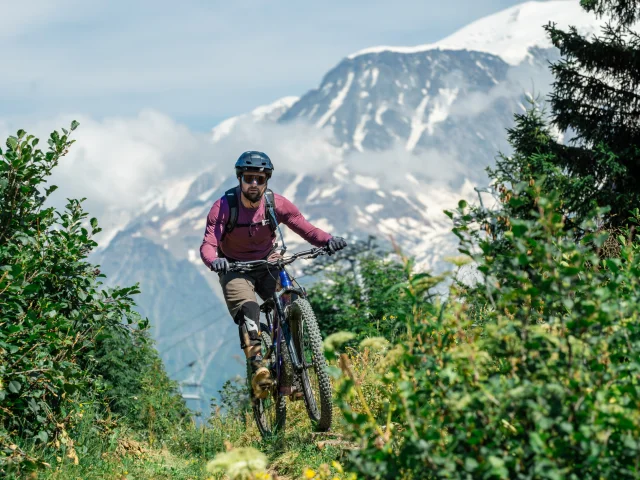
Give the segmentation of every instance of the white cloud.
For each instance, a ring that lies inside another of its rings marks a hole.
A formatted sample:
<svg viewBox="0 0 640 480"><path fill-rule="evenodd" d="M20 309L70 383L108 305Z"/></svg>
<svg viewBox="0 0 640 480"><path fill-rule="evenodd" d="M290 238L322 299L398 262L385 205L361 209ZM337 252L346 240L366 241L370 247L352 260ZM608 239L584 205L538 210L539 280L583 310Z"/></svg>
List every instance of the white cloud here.
<svg viewBox="0 0 640 480"><path fill-rule="evenodd" d="M195 132L166 115L153 110L145 110L133 117L110 117L99 120L86 115L63 115L50 119L21 123L0 119L0 138L4 139L19 128L23 128L41 139L40 147L44 149L51 131L66 127L75 119L81 124L72 135L76 141L54 170L49 183L60 186L51 198L53 204L61 208L68 198L86 198L85 207L89 214L96 217L107 233L126 224L131 218L143 211L153 195L166 196L176 189L176 185L186 184L199 173L208 169L220 169L222 174L232 173L235 160L243 151L255 149L267 152L274 161L278 173L284 172L313 174L332 168L342 160L341 150L330 143L330 132L299 123L286 124L256 123L249 117L240 119L234 126L232 134L215 143L210 134Z"/></svg>
<svg viewBox="0 0 640 480"><path fill-rule="evenodd" d="M150 195L166 194L179 183L187 185L189 180L205 169L219 169L222 176L232 173L233 164L241 152L248 150L264 150L274 161L276 172L312 175L332 170L344 162L352 173L379 179L383 187L402 188L414 194L439 186L459 188L465 178L478 178L482 173L482 164L475 173L461 163L454 152L430 149L416 155L406 151L403 144L384 152L353 153L345 158L342 149L335 144L331 129L319 129L309 124L297 122L282 124L255 121L255 115L240 116L231 126L228 134L214 142L213 134L196 132L163 113L148 109L133 116L116 116L99 119L86 115L64 115L19 125L0 118L0 133L4 138L9 131L22 127L44 139L54 129L69 125L72 119L79 120L80 126L73 136L77 141L55 171L52 180L62 188L52 198L59 207L66 198L87 197L86 207L91 215L96 215L106 231L124 225L132 215L139 214L150 201ZM463 102L471 111L486 107L490 100L480 98ZM490 92L486 97L493 98L497 95ZM412 179L407 179L407 173L413 173Z"/></svg>
<svg viewBox="0 0 640 480"><path fill-rule="evenodd" d="M94 200L120 207L128 207L136 203L139 198L149 187L170 179L180 178L202 168L211 145L206 136L194 133L165 115L154 111L147 110L132 118L110 118L100 121L85 117L77 118L81 125L75 135L77 140L67 158L61 163L54 176L80 192L89 189Z"/></svg>
<svg viewBox="0 0 640 480"><path fill-rule="evenodd" d="M226 137L214 143L211 135L195 132L164 114L151 110L146 110L133 117L111 117L99 120L83 115L66 115L20 127L40 137L43 145L52 130L69 125L72 119L79 120L80 126L73 134L76 142L54 171L51 182L61 188L51 197L55 205L62 206L67 198L87 198L85 205L90 214L97 217L106 231L123 225L134 215L139 214L150 201L150 195L166 195L178 185L185 184L203 170L218 169L222 175L231 174L234 162L243 151L256 149L266 152L273 160L277 172L312 175L333 170L344 161L352 173L379 179L383 187L399 187L415 193L439 185L456 185L473 173L458 161L454 154L431 149L417 155L406 152L402 145L383 152L354 153L344 157L342 150L333 143L330 129L319 129L305 123L255 123L251 117L240 118ZM2 138L19 127L0 119L0 132ZM417 180L407 178L407 173L412 173Z"/></svg>
<svg viewBox="0 0 640 480"><path fill-rule="evenodd" d="M385 187L393 187L402 188L410 192L424 192L435 186L457 186L465 179L473 179L482 178L485 165L477 165L475 169L462 163L453 152L448 152L435 149L428 149L416 154L407 151L402 144L398 144L394 147L381 152L354 153L346 158L349 167L353 172L380 179ZM413 178L408 178L406 174L411 174Z"/></svg>
<svg viewBox="0 0 640 480"><path fill-rule="evenodd" d="M212 160L212 144L207 135L193 132L164 114L149 109L134 117L115 117L98 120L82 115L66 115L20 127L41 138L41 149L52 130L68 126L73 118L80 122L80 126L72 135L76 141L54 170L50 182L61 187L52 196L53 203L61 207L67 198L87 198L85 205L90 214L97 217L106 230L127 222L131 214L141 210L146 194L151 188L160 189L203 170ZM8 132L17 130L5 120L0 123L1 138L6 138Z"/></svg>
<svg viewBox="0 0 640 480"><path fill-rule="evenodd" d="M342 159L342 151L332 143L332 134L330 130L323 130L301 122L296 122L284 124L266 123L255 123L252 118L245 117L237 120L233 125L228 135L215 144L215 155L217 160L227 162L223 168L231 169L234 161L245 150L258 150L267 153L274 163L276 172L281 172L314 174L335 167Z"/></svg>

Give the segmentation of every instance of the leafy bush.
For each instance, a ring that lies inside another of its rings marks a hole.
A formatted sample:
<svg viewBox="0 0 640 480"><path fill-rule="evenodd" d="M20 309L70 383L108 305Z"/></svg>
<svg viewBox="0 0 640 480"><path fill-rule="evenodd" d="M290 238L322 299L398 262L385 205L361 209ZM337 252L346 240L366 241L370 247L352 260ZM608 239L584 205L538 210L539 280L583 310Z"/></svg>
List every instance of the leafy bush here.
<svg viewBox="0 0 640 480"><path fill-rule="evenodd" d="M511 226L502 239L507 245L496 244L463 201L455 216L463 250L472 255L484 280L474 287L453 286L447 304L423 310L411 320L408 338L387 362L393 365L379 378L388 387L387 422L384 429L369 417L343 409L352 426L352 435L366 446L352 456L353 466L361 475L386 478L637 478L640 474L640 322L640 246L620 236L620 257L602 260L597 251L607 235L585 235L576 243L575 233L567 229L556 200L542 197L539 190L527 188L526 194L536 201L529 219L506 218Z"/></svg>
<svg viewBox="0 0 640 480"><path fill-rule="evenodd" d="M323 338L340 331L347 331L355 334L353 345L367 336L381 336L391 341L397 341L407 330L402 319L413 306L410 297L400 297L392 287L407 281L413 270L413 264L404 264L392 258L385 259L365 254L358 258L361 281L356 281L351 267L337 264L336 269L325 274L324 280L314 285L310 290L310 301L315 313L322 320L319 324ZM425 273L417 277L424 280L431 275Z"/></svg>
<svg viewBox="0 0 640 480"><path fill-rule="evenodd" d="M168 378L163 364L151 340L147 329L140 330L134 329L118 328L113 330L96 344L95 358L96 362L95 373L99 374L105 386L103 396L111 412L123 417L127 425L136 430L151 441L164 437L182 421L188 421L188 411L182 398L178 393L177 384Z"/></svg>
<svg viewBox="0 0 640 480"><path fill-rule="evenodd" d="M97 245L93 237L100 229L95 218L88 220L79 200L69 200L64 211L60 212L44 204L56 186L46 187L46 179L73 143L68 130L51 133L47 154L37 148L38 139L21 131L8 139L6 152L0 151L0 202L3 206L0 219L0 465L26 457L18 445L38 445L60 448L82 416L81 402L92 404L97 415L109 415L109 409L133 419L134 425L145 417L140 408L148 410L153 395L161 392L164 398L172 397L164 404L156 402L155 408L162 412L163 422L173 422L186 412L181 400L174 396L175 388L166 377L156 352L149 344L146 332L148 321L137 314L132 296L139 292L137 287L103 289L99 269L85 260ZM71 131L78 126L73 121Z"/></svg>

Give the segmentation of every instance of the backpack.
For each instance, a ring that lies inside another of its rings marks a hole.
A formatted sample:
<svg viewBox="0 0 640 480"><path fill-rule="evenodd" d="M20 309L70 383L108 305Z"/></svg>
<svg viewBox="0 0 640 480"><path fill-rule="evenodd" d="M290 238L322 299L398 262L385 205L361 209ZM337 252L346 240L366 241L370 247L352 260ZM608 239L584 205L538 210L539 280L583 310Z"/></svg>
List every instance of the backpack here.
<svg viewBox="0 0 640 480"><path fill-rule="evenodd" d="M253 224L237 224L239 210L238 205L237 186L226 191L225 194L229 207L229 218L227 221L221 240L229 233L233 231L235 227L249 227ZM259 224L264 225L268 225L273 235L275 236L276 229L278 231L278 223L275 211L275 205L274 194L270 189L266 189L264 196L265 198L265 219Z"/></svg>

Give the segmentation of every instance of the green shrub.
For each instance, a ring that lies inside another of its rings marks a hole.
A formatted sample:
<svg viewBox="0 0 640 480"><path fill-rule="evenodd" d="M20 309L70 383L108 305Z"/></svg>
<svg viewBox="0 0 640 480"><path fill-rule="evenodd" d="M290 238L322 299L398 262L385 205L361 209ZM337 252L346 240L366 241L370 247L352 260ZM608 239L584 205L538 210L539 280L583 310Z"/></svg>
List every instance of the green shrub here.
<svg viewBox="0 0 640 480"><path fill-rule="evenodd" d="M387 422L383 425L342 405L353 435L365 447L352 455L352 467L362 476L388 478L572 478L638 478L640 474L640 358L640 246L620 237L620 258L601 259L597 250L607 235L585 235L576 243L576 232L567 230L557 201L542 197L537 189L527 189L537 206L528 219L506 218L511 226L499 245L487 234L463 201L456 215L463 250L472 254L483 280L473 288L453 285L447 304L424 309L418 302L407 339L387 361L391 365L379 379L388 387ZM588 225L581 232L593 230Z"/></svg>
<svg viewBox="0 0 640 480"><path fill-rule="evenodd" d="M358 259L361 282L356 281L352 269L343 265L336 265L336 270L326 273L323 281L312 286L310 290L310 301L315 313L322 320L319 324L323 338L340 331L347 331L355 334L353 345L367 336L382 336L391 341L397 341L406 331L403 319L407 311L412 309L410 299L397 295L395 291L390 291L391 287L407 281L413 269L413 265L403 264L396 260L379 258L372 255L361 255Z"/></svg>
<svg viewBox="0 0 640 480"><path fill-rule="evenodd" d="M73 143L65 128L62 133L52 132L46 154L37 148L38 139L21 131L7 140L7 149L0 153L0 203L3 207L0 216L0 469L28 457L20 446L59 449L82 416L83 404L90 404L97 418L108 416L113 411L129 418L133 425L142 427L151 405L157 410L155 418L165 424L161 431L187 411L165 374L157 354L147 340L148 321L137 314L132 296L139 292L137 287L102 289L101 274L96 266L87 262L87 256L97 245L92 236L100 231L96 219L88 219L79 200L69 200L63 212L44 204L55 186L46 188L46 179ZM164 400L153 399L160 394Z"/></svg>

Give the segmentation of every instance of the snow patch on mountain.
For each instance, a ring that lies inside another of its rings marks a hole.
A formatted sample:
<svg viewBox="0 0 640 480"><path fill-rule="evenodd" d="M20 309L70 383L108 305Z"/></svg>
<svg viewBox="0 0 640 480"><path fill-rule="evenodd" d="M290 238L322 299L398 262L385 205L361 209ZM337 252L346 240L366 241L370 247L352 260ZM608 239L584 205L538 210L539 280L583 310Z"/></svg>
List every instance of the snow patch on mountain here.
<svg viewBox="0 0 640 480"><path fill-rule="evenodd" d="M362 143L366 136L367 132L366 125L370 118L369 114L363 114L357 126L353 136L354 147L362 153L363 149Z"/></svg>
<svg viewBox="0 0 640 480"><path fill-rule="evenodd" d="M426 126L427 131L432 136L434 132L434 126L438 123L442 122L447 119L449 112L451 106L456 99L458 95L459 88L447 89L449 88L439 89L439 95L436 100L434 108L429 116Z"/></svg>
<svg viewBox="0 0 640 480"><path fill-rule="evenodd" d="M317 121L316 126L319 127L323 127L326 123L343 104L349 90L353 81L355 74L354 72L349 72L347 79L344 86L332 101L329 108L321 118Z"/></svg>
<svg viewBox="0 0 640 480"><path fill-rule="evenodd" d="M341 187L341 185L336 185L331 187L320 192L320 198L322 199L332 197L335 193L339 191Z"/></svg>
<svg viewBox="0 0 640 480"><path fill-rule="evenodd" d="M383 209L385 205L375 203L374 204L370 204L365 207L365 211L368 213L373 214Z"/></svg>
<svg viewBox="0 0 640 480"><path fill-rule="evenodd" d="M375 116L375 121L378 125L382 125L383 123L382 117L384 113L388 110L388 106L386 104L382 104L376 111Z"/></svg>
<svg viewBox="0 0 640 480"><path fill-rule="evenodd" d="M294 180L286 189L283 193L283 196L291 202L295 202L295 197L299 183L304 179L304 174L298 174Z"/></svg>
<svg viewBox="0 0 640 480"><path fill-rule="evenodd" d="M253 110L250 114L257 120L265 120L275 121L282 113L288 109L300 99L296 96L287 96L281 98L270 104L258 107Z"/></svg>
<svg viewBox="0 0 640 480"><path fill-rule="evenodd" d="M208 200L211 196L216 190L216 187L215 187L207 190L198 196L198 198L200 201L204 201Z"/></svg>
<svg viewBox="0 0 640 480"><path fill-rule="evenodd" d="M349 60L364 55L383 52L416 53L432 50L469 50L485 52L498 56L511 65L518 65L529 56L529 49L533 47L548 48L552 46L542 26L554 21L559 27L575 26L581 34L595 34L607 19L594 20L594 15L583 10L577 0L555 0L553 1L530 1L506 9L478 20L466 26L442 40L435 43L410 47L377 46L361 50L348 56Z"/></svg>
<svg viewBox="0 0 640 480"><path fill-rule="evenodd" d="M406 151L413 151L427 126L423 121L426 107L430 98L429 96L425 96L420 102L411 119L411 132L408 140L406 144Z"/></svg>
<svg viewBox="0 0 640 480"><path fill-rule="evenodd" d="M232 117L223 121L212 129L212 141L216 143L231 135L234 130L240 122L248 120L257 123L266 121L271 122L277 121L283 113L293 106L299 99L299 97L293 96L287 96L279 99L270 104L258 107L248 113Z"/></svg>
<svg viewBox="0 0 640 480"><path fill-rule="evenodd" d="M145 213L150 211L155 207L163 208L166 212L170 212L176 209L181 202L187 195L195 177L190 177L179 181L167 186L165 190L161 193L154 192L149 195L150 199L142 211Z"/></svg>
<svg viewBox="0 0 640 480"><path fill-rule="evenodd" d="M217 142L229 135L239 120L241 116L236 116L223 121L213 128L212 133L212 141Z"/></svg>
<svg viewBox="0 0 640 480"><path fill-rule="evenodd" d="M378 181L375 178L361 175L356 175L354 178L354 183L358 185L367 189L376 190L380 188Z"/></svg>

